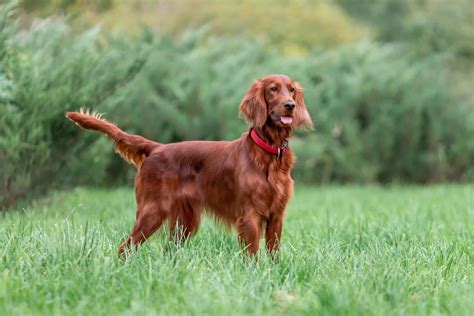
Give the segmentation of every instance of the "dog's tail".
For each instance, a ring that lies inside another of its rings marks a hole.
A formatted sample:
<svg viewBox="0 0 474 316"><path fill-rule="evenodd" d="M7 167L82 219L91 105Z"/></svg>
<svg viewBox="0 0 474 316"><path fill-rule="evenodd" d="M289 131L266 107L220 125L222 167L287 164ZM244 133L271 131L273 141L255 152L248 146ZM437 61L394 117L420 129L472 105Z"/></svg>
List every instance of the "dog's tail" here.
<svg viewBox="0 0 474 316"><path fill-rule="evenodd" d="M138 170L147 156L148 157L152 151L161 144L147 139L141 136L128 134L120 129L115 125L101 118L101 114L82 110L79 112L67 112L66 117L80 127L84 129L95 130L99 131L107 135L115 144L115 151L123 157L128 162L135 165Z"/></svg>

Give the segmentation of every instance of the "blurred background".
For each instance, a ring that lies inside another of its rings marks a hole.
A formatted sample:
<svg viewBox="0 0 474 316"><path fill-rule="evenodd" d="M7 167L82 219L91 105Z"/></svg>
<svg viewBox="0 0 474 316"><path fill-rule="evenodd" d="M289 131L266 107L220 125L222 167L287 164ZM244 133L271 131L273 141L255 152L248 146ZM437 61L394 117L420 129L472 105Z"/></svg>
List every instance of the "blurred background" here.
<svg viewBox="0 0 474 316"><path fill-rule="evenodd" d="M306 102L315 124L315 131L298 133L290 142L299 160L293 174L296 181L316 184L327 183L424 183L474 180L474 6L471 0L300 0L290 1L272 0L177 0L173 1L129 0L38 0L8 1L0 0L0 208L4 208L22 199L52 190L80 185L101 186L132 185L135 170L114 153L112 143L96 133L84 133L64 118L64 112L86 107L106 114L105 118L118 124L123 129L164 143L195 139L228 140L239 137L247 128L245 122L238 118L238 105L252 81L267 74L284 73L301 83L305 90Z"/></svg>

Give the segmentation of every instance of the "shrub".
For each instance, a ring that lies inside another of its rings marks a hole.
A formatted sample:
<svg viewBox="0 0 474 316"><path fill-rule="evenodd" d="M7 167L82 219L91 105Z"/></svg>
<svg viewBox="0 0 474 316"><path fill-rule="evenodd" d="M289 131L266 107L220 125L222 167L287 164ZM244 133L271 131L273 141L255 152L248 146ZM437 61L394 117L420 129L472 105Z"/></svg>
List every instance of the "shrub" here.
<svg viewBox="0 0 474 316"><path fill-rule="evenodd" d="M459 57L473 58L474 53L474 35L472 31L474 18L471 0L453 0L449 1L437 0L414 1L408 0L380 0L375 3L369 0L354 1L350 0L336 0L347 12L360 19L361 22L367 22L375 29L376 37L380 40L387 42L404 42L409 44L411 48L421 53L429 55L435 52L449 52Z"/></svg>
<svg viewBox="0 0 474 316"><path fill-rule="evenodd" d="M102 183L104 170L110 158L107 154L111 149L95 137L81 133L65 120L64 115L65 109L78 108L85 105L108 107L107 103L117 88L126 83L140 67L133 58L137 51L130 45L130 50L118 50L102 44L97 37L97 28L75 36L63 21L44 21L36 25L29 31L15 33L11 20L11 7L4 6L1 13L0 32L0 129L0 206L12 203L19 197L68 183Z"/></svg>
<svg viewBox="0 0 474 316"><path fill-rule="evenodd" d="M472 167L471 163L474 159L474 148L471 140L474 135L474 116L469 106L462 104L450 93L449 80L438 57L414 61L403 48L391 45L364 44L339 49L335 51L315 54L308 58L305 68L308 78L305 83L309 104L313 105L318 133L309 137L301 147L300 158L302 162L298 171L300 175L311 181L379 181L383 182L394 181L424 182L459 179ZM306 146L309 141L314 146Z"/></svg>

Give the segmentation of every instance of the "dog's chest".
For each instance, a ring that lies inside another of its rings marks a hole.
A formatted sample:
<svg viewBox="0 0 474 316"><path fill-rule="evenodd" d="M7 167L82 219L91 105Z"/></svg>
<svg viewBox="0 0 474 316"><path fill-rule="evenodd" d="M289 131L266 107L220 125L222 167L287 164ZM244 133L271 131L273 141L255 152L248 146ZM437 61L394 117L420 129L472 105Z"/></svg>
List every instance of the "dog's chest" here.
<svg viewBox="0 0 474 316"><path fill-rule="evenodd" d="M284 212L287 203L292 196L293 188L293 181L290 174L290 170L282 167L282 165L274 164L269 166L268 175L267 179L269 188L272 193L272 197L270 202L269 209L270 213L279 213Z"/></svg>

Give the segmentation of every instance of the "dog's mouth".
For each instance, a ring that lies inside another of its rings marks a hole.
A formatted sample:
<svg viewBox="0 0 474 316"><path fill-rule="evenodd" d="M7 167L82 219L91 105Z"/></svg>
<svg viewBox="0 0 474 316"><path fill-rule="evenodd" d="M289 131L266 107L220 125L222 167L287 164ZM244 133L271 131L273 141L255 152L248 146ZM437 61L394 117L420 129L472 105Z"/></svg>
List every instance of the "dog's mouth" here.
<svg viewBox="0 0 474 316"><path fill-rule="evenodd" d="M272 120L276 122L280 122L284 125L290 125L292 123L293 119L291 116L286 116L288 115L282 116L280 116L275 113L272 113L271 116Z"/></svg>

